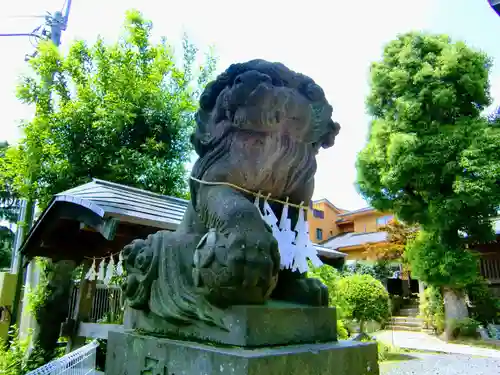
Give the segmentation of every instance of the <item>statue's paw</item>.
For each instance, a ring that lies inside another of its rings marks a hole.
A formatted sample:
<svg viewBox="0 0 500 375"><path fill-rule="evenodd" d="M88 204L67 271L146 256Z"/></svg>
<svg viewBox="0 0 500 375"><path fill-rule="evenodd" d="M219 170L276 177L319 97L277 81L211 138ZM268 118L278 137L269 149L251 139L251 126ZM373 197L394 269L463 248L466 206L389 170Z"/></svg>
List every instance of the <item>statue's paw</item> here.
<svg viewBox="0 0 500 375"><path fill-rule="evenodd" d="M288 280L286 285L280 285L277 295L272 297L280 300L312 306L328 306L329 301L328 288L319 280L315 278L311 278L299 277L299 278Z"/></svg>
<svg viewBox="0 0 500 375"><path fill-rule="evenodd" d="M235 280L240 280L244 287L251 288L258 286L270 285L276 278L279 270L279 265L280 259L277 241L270 232L258 233L247 231L249 232L233 233L228 236L228 246L227 263L230 273Z"/></svg>
<svg viewBox="0 0 500 375"><path fill-rule="evenodd" d="M234 232L224 235L211 230L200 242L194 256L193 281L196 286L205 289L209 299L218 304L229 304L262 303L267 299L276 285L280 259L277 243L273 236L268 232L261 233L245 232Z"/></svg>

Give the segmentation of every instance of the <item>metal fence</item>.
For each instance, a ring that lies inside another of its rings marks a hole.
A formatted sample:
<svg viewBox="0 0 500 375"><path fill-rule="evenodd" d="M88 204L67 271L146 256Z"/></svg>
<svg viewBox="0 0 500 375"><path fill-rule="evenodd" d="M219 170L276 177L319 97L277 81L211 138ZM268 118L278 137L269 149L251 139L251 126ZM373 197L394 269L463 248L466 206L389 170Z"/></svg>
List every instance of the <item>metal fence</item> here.
<svg viewBox="0 0 500 375"><path fill-rule="evenodd" d="M28 373L27 375L75 375L100 374L96 370L96 352L98 345L97 341L94 341L86 345L53 361L52 361L41 367Z"/></svg>
<svg viewBox="0 0 500 375"><path fill-rule="evenodd" d="M97 284L93 300L90 316L88 322L98 322L106 318L120 316L123 308L122 292L121 287L113 285L107 286L103 284ZM79 287L77 283L73 288L70 298L69 312L68 317L72 317L76 306Z"/></svg>

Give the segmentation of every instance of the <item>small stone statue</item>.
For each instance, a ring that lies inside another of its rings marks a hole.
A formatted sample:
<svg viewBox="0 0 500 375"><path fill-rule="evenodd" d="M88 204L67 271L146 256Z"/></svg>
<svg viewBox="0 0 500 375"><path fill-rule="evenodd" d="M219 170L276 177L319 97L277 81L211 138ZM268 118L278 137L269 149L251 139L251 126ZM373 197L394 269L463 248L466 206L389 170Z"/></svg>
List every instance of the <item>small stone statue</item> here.
<svg viewBox="0 0 500 375"><path fill-rule="evenodd" d="M207 85L200 99L200 108L196 116L197 128L191 139L199 158L194 166L190 182L191 202L179 227L175 232L160 231L143 240L135 240L123 250L124 266L128 274L124 289L128 306L156 319L161 319L177 325L201 322L226 329L224 322L224 308L238 304L262 304L269 299L285 301L315 306L328 305L328 289L316 279L309 279L299 272L280 268L280 257L277 242L254 202L256 193L295 204L309 204L313 193L316 168L316 155L321 147L327 148L333 145L340 126L331 120L332 108L326 100L323 90L309 77L293 72L282 64L257 59L246 63L232 65L214 81ZM293 228L299 217L299 209L290 206L289 213ZM269 201L273 211L280 216L283 205Z"/></svg>

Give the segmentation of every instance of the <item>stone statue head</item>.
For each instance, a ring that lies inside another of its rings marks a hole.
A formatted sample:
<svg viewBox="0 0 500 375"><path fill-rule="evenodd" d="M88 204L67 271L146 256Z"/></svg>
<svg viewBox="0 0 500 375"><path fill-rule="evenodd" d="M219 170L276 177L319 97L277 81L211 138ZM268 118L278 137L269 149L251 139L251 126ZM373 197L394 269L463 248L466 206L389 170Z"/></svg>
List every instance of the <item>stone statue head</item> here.
<svg viewBox="0 0 500 375"><path fill-rule="evenodd" d="M192 171L195 178L223 179L253 191L260 190L276 197L288 196L306 202L311 198L314 182L313 178L316 170L316 162L315 157L321 147L327 148L332 146L340 128L339 124L332 120L332 107L326 100L323 90L309 77L292 71L280 63L273 63L262 60L254 60L244 63L231 65L227 70L207 85L200 99L200 108L196 115L197 127L191 140L200 158Z"/></svg>

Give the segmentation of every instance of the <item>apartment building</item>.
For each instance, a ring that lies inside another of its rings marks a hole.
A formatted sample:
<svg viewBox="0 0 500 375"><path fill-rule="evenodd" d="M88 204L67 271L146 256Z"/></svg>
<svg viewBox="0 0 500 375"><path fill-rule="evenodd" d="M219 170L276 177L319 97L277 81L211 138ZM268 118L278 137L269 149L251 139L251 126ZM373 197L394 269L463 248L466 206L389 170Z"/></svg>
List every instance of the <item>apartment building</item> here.
<svg viewBox="0 0 500 375"><path fill-rule="evenodd" d="M310 237L313 242L320 244L325 247L343 252L347 254L347 260L362 260L365 258L363 254L366 244L384 244L388 235L384 232L378 232L379 228L385 225L394 218L392 214L380 212L370 207L350 211L339 208L326 199L314 201L308 215Z"/></svg>

